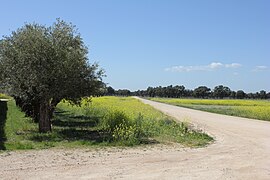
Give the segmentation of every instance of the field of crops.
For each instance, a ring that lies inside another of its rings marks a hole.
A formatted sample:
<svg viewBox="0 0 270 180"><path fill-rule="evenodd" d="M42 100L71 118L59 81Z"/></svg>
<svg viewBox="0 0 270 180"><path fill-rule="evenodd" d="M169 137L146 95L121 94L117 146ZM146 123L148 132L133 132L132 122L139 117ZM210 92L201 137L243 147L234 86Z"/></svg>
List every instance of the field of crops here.
<svg viewBox="0 0 270 180"><path fill-rule="evenodd" d="M124 112L127 116L133 119L137 118L139 114L143 115L145 119L149 119L158 120L169 118L167 116L151 107L152 106L145 105L136 99L129 97L122 97L106 96L104 97L93 98L92 97L91 102L87 102L87 100L83 100L82 102L82 106L81 107L71 106L67 103L65 102L61 102L57 107L62 108L71 111L76 114L93 114L102 116L105 113L109 113L115 111L120 111Z"/></svg>
<svg viewBox="0 0 270 180"><path fill-rule="evenodd" d="M152 100L156 101L170 104L178 106L184 107L211 112L229 115L243 117L263 120L270 121L270 101L264 100L234 100L228 99L224 100L204 99L181 99L171 98L173 99L167 98L149 98Z"/></svg>

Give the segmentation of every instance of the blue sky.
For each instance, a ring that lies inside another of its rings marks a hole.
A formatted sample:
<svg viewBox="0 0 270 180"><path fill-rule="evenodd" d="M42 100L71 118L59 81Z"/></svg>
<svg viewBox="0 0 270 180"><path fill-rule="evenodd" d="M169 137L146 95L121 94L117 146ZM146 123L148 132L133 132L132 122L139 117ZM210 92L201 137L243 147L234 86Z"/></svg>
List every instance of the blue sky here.
<svg viewBox="0 0 270 180"><path fill-rule="evenodd" d="M104 80L116 89L121 88L127 88L132 90L145 89L149 86L185 85L186 88L195 88L201 85L205 85L211 88L220 84L226 85L235 90L242 89L247 92L263 90L270 91L270 1L266 0L225 0L221 1L211 0L175 0L164 1L152 0L98 0L94 1L80 0L52 0L40 1L28 0L22 1L0 0L1 7L0 14L0 36L8 35L14 30L24 25L25 22L35 22L47 25L51 25L57 17L76 25L83 38L85 43L89 48L89 58L91 62L97 61L105 69L107 76Z"/></svg>

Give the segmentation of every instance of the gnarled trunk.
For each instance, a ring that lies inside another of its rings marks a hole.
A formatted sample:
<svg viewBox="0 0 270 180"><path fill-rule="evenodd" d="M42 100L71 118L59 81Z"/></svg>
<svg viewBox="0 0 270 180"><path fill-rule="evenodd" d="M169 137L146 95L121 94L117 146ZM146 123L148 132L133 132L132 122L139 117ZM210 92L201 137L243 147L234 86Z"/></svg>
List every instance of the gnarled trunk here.
<svg viewBox="0 0 270 180"><path fill-rule="evenodd" d="M53 114L57 105L57 104L62 100L58 99L53 98L51 102L50 109L50 119L54 118L53 117Z"/></svg>
<svg viewBox="0 0 270 180"><path fill-rule="evenodd" d="M48 101L44 100L46 101L41 102L39 109L39 132L43 133L50 132L51 132L51 125L50 112L50 108L49 101Z"/></svg>

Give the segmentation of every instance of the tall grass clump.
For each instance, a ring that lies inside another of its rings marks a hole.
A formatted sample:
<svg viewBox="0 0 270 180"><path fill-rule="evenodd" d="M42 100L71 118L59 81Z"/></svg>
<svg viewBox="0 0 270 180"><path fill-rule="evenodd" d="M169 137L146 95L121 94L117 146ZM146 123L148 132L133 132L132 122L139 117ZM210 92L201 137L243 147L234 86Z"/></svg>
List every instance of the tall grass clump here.
<svg viewBox="0 0 270 180"><path fill-rule="evenodd" d="M138 126L138 124L127 116L124 112L115 110L117 111L111 111L106 114L102 119L100 122L100 128L103 132L107 133L107 136L105 136L105 140L112 141L117 144L124 145L135 145L140 143L141 135L140 137L141 126Z"/></svg>

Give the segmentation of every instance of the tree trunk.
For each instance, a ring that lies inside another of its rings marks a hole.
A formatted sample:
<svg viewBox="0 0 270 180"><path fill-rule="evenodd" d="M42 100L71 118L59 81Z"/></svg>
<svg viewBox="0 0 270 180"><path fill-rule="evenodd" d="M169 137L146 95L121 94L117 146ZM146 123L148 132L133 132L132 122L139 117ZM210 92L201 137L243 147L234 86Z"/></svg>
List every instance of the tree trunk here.
<svg viewBox="0 0 270 180"><path fill-rule="evenodd" d="M42 101L40 105L39 116L39 132L42 133L51 132L51 127L50 112L50 108L49 101L43 101L43 103Z"/></svg>
<svg viewBox="0 0 270 180"><path fill-rule="evenodd" d="M35 101L32 107L33 109L33 113L32 117L35 123L38 123L39 122L40 114L39 116L40 112L40 103L36 102Z"/></svg>
<svg viewBox="0 0 270 180"><path fill-rule="evenodd" d="M50 119L54 118L53 117L53 114L57 105L61 100L59 99L54 99L56 98L52 99L50 109Z"/></svg>

